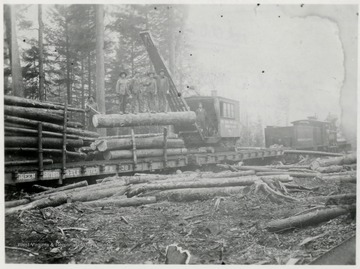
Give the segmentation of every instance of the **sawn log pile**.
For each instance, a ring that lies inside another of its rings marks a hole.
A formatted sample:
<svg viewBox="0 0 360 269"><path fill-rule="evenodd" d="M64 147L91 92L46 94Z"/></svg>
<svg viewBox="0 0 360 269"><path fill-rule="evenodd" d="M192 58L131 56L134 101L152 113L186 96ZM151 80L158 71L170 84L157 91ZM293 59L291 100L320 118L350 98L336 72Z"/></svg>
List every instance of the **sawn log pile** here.
<svg viewBox="0 0 360 269"><path fill-rule="evenodd" d="M66 139L66 153L68 161L83 159L87 156L77 151L81 147L90 145L99 135L97 133L88 131L81 129L82 124L71 120L70 113L77 112L84 113L84 110L64 105L50 103L12 96L4 96L5 108L4 106L5 132L5 149L6 155L5 166L36 164L39 162L39 153L42 153L46 161L43 163L49 163L61 161L63 152L64 135Z"/></svg>

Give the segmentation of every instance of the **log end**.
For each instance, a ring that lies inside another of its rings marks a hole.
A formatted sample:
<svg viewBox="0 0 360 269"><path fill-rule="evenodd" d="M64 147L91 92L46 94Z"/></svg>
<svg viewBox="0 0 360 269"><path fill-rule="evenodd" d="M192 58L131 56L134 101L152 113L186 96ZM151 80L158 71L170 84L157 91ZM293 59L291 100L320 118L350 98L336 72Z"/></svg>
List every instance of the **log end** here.
<svg viewBox="0 0 360 269"><path fill-rule="evenodd" d="M93 115L92 120L92 122L95 128L99 127L98 126L98 122L99 124L98 119L98 115L94 114L96 115Z"/></svg>
<svg viewBox="0 0 360 269"><path fill-rule="evenodd" d="M104 159L107 160L111 160L112 156L111 157L111 152L109 151L105 152L103 154Z"/></svg>

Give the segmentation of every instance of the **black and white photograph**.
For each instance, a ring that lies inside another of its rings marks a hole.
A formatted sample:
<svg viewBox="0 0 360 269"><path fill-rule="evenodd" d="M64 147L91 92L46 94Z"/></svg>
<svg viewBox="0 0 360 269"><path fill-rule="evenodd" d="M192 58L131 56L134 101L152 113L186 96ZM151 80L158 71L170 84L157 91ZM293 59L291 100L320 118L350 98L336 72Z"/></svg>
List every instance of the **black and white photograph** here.
<svg viewBox="0 0 360 269"><path fill-rule="evenodd" d="M357 1L320 3L307 1L286 3L259 1L108 1L32 1L19 3L7 1L3 4L3 91L2 136L3 201L4 265L46 264L79 265L88 264L111 265L204 265L356 265L356 236L358 57L359 7Z"/></svg>

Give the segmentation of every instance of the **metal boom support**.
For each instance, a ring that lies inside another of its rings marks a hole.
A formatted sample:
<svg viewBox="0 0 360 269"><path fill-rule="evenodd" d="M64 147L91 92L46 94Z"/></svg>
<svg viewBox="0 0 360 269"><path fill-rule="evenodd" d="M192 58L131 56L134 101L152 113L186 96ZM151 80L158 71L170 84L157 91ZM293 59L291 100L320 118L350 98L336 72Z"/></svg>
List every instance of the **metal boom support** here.
<svg viewBox="0 0 360 269"><path fill-rule="evenodd" d="M170 87L170 93L167 97L171 111L188 111L190 110L187 104L181 95L177 90L169 71L165 64L154 43L151 36L150 32L146 31L140 32L140 36L146 48L151 61L155 69L156 73L159 73L162 68L165 72L165 73L169 79Z"/></svg>

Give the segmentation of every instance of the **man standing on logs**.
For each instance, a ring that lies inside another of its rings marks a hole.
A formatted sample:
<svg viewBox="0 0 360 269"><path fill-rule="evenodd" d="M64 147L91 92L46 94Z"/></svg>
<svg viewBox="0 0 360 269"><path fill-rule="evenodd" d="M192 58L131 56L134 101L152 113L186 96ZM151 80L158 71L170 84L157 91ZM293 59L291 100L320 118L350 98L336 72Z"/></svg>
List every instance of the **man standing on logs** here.
<svg viewBox="0 0 360 269"><path fill-rule="evenodd" d="M139 112L140 103L141 95L140 97L142 85L142 84L139 71L135 71L134 75L131 81L130 90L130 92L132 96L131 103L132 111L135 115L136 114Z"/></svg>
<svg viewBox="0 0 360 269"><path fill-rule="evenodd" d="M95 114L99 114L98 110L98 106L96 102L95 103L94 98L93 96L89 96L86 103L86 110L85 108L87 119L87 127L89 131L93 131L96 132L97 130L94 126L92 122L92 118Z"/></svg>
<svg viewBox="0 0 360 269"><path fill-rule="evenodd" d="M117 82L116 87L116 92L118 96L119 100L119 104L120 114L122 114L126 111L125 110L127 99L131 96L130 93L129 88L130 84L128 79L125 77L127 77L127 73L125 71L121 71L119 75L120 76Z"/></svg>
<svg viewBox="0 0 360 269"><path fill-rule="evenodd" d="M159 107L159 111L162 112L167 112L167 94L169 94L169 87L170 89L169 81L168 77L165 76L165 71L162 69L161 69L157 78L158 89Z"/></svg>
<svg viewBox="0 0 360 269"><path fill-rule="evenodd" d="M139 95L138 93L139 109L140 113L144 113L148 112L149 108L148 110L146 88L144 85L144 81L147 79L145 74L141 74L141 75L139 78L140 85L139 86Z"/></svg>
<svg viewBox="0 0 360 269"><path fill-rule="evenodd" d="M158 90L157 81L155 77L155 73L153 71L149 71L148 73L148 77L145 82L144 85L146 88L146 95L148 102L148 109L149 109L151 113L155 113L157 109L156 108L156 103L157 105L156 99L158 92Z"/></svg>

